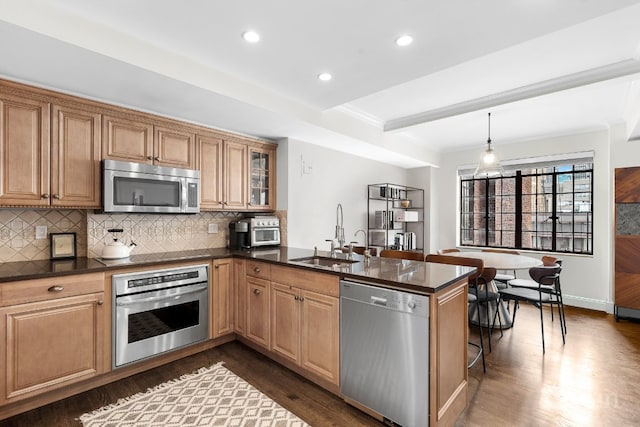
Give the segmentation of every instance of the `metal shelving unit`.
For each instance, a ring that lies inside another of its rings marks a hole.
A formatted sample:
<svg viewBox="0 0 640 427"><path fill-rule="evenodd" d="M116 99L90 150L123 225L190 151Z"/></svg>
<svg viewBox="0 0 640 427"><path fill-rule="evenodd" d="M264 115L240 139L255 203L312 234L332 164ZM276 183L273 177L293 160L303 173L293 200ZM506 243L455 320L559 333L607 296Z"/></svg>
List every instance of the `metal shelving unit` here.
<svg viewBox="0 0 640 427"><path fill-rule="evenodd" d="M397 184L383 183L368 185L368 245L384 249L407 250L423 251L424 245L424 190Z"/></svg>

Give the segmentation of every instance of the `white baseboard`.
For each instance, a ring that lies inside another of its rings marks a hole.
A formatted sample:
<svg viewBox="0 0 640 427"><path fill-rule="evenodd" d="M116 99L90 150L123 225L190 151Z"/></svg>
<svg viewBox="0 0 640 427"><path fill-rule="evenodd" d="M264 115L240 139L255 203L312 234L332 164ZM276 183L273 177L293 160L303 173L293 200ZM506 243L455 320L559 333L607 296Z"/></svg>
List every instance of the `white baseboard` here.
<svg viewBox="0 0 640 427"><path fill-rule="evenodd" d="M563 298L565 305L589 309L597 311L601 311L612 314L614 310L614 304L611 302L587 298L574 296L564 295Z"/></svg>

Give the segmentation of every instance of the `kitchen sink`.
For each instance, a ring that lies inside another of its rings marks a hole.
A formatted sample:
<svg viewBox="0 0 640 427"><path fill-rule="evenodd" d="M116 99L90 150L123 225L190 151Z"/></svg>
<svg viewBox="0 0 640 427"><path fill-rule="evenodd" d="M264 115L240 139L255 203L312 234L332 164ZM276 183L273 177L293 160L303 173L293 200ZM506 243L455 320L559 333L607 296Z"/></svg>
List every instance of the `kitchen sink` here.
<svg viewBox="0 0 640 427"><path fill-rule="evenodd" d="M312 266L327 267L345 267L349 265L358 261L354 260L350 260L341 258L336 258L316 256L310 256L308 257L298 258L288 260L291 262L301 263Z"/></svg>

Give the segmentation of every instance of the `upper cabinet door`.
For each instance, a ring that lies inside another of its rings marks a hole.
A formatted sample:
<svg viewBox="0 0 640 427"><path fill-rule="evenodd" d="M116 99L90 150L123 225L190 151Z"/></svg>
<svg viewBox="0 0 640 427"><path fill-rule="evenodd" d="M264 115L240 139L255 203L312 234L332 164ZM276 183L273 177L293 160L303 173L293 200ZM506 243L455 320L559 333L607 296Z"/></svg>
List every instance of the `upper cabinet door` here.
<svg viewBox="0 0 640 427"><path fill-rule="evenodd" d="M249 166L250 170L249 191L249 197L248 208L252 210L275 210L275 157L276 149L268 147L249 147Z"/></svg>
<svg viewBox="0 0 640 427"><path fill-rule="evenodd" d="M47 206L49 202L49 180L50 104L39 100L13 96L0 93L0 205L7 206L16 205Z"/></svg>
<svg viewBox="0 0 640 427"><path fill-rule="evenodd" d="M223 204L225 210L241 210L247 208L247 184L248 172L247 161L248 145L233 141L224 141L224 147L225 191Z"/></svg>
<svg viewBox="0 0 640 427"><path fill-rule="evenodd" d="M154 151L154 164L164 166L179 168L196 169L195 146L195 134L185 130L176 130L159 126L155 126Z"/></svg>
<svg viewBox="0 0 640 427"><path fill-rule="evenodd" d="M100 114L67 107L54 105L52 109L51 174L51 204L55 206L71 206L100 208L100 198L101 118Z"/></svg>
<svg viewBox="0 0 640 427"><path fill-rule="evenodd" d="M153 164L153 125L147 122L104 115L102 125L102 142L103 140L102 155L103 159L108 159Z"/></svg>
<svg viewBox="0 0 640 427"><path fill-rule="evenodd" d="M199 169L200 173L201 203L200 205L201 209L214 209L218 210L223 208L223 140L213 136L196 135L197 144Z"/></svg>

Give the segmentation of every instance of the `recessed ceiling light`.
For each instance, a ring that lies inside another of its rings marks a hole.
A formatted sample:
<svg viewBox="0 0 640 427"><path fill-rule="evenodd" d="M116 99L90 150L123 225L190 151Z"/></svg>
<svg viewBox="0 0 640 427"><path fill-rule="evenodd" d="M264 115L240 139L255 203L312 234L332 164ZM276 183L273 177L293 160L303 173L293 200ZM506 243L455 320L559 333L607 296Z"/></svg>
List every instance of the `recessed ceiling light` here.
<svg viewBox="0 0 640 427"><path fill-rule="evenodd" d="M332 79L332 75L329 73L323 72L325 73L322 73L318 74L317 78L322 81L328 81Z"/></svg>
<svg viewBox="0 0 640 427"><path fill-rule="evenodd" d="M413 41L413 37L409 35L402 35L395 40L395 43L399 46L405 46L410 45Z"/></svg>
<svg viewBox="0 0 640 427"><path fill-rule="evenodd" d="M257 32L250 30L249 31L245 31L242 35L243 39L248 42L252 43L256 43L260 40L260 36Z"/></svg>

